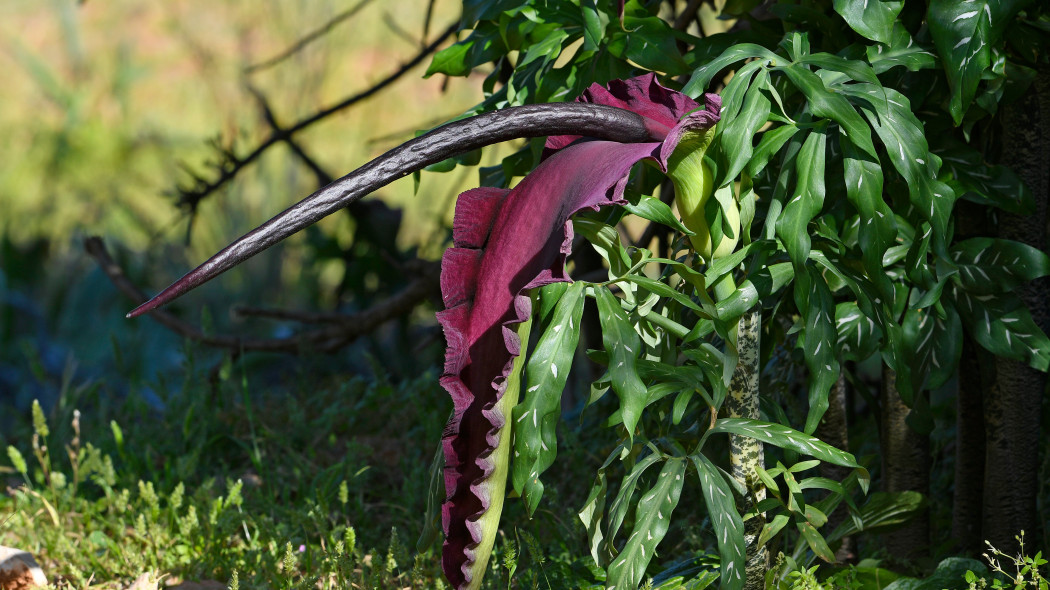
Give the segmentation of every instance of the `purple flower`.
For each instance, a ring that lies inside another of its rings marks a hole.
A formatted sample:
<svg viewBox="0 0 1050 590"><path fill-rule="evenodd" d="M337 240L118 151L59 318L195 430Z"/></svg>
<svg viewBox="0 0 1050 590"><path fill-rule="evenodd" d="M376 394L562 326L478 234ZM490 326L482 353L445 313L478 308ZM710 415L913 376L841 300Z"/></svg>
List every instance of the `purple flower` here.
<svg viewBox="0 0 1050 590"><path fill-rule="evenodd" d="M659 130L662 142L622 143L569 136L549 137L547 147L555 151L513 189L478 188L461 194L457 203L453 226L454 247L446 251L442 261L441 287L446 310L437 314L449 344L441 383L453 398L454 412L444 434L446 500L441 513L446 537L443 556L444 573L455 588L476 588L480 582L491 548L479 519L489 510L501 510L506 481L491 477L497 466L492 458L508 416L502 415L496 405L502 397L514 358L522 352L515 325L527 320L531 312L530 289L558 281L569 282L564 261L572 246L571 216L581 210L626 203L622 196L632 165L646 158L656 162L665 172L669 157L686 133L707 131L719 120L720 98L706 94L704 108L687 96L659 85L654 73L624 81L617 80L604 87L594 84L577 101L620 107L646 117L648 128Z"/></svg>

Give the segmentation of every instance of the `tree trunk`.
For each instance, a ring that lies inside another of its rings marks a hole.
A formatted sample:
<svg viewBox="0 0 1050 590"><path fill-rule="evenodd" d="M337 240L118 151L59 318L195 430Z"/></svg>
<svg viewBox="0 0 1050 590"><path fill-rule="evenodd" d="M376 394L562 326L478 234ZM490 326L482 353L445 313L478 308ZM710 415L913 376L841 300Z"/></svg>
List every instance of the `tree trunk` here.
<svg viewBox="0 0 1050 590"><path fill-rule="evenodd" d="M995 359L995 382L984 401L986 424L986 460L984 484L983 537L1002 550L1012 555L1018 547L1014 537L1022 530L1037 535L1036 499L1038 488L1038 456L1036 450L1040 442L1040 409L1046 386L1046 374L1035 370L1023 363L1005 359ZM1002 151L1000 163L1013 169L1033 194L1037 210L1027 215L1002 214L999 226L999 237L1020 241L1041 250L1046 250L1047 203L1050 179L1050 81L1045 67L1037 76L1032 88L1016 103L1003 107ZM1036 323L1045 331L1050 327L1050 283L1044 278L1017 289L1016 293L1029 308Z"/></svg>
<svg viewBox="0 0 1050 590"><path fill-rule="evenodd" d="M896 373L884 365L880 401L882 422L880 426L882 458L882 473L884 492L916 491L928 498L930 466L929 437L916 432L905 423L910 410L902 401L896 389ZM929 511L923 511L902 528L883 535L888 552L893 556L912 560L929 555ZM923 391L915 395L927 395Z"/></svg>
<svg viewBox="0 0 1050 590"><path fill-rule="evenodd" d="M742 315L737 326L737 345L739 359L733 375L725 405L729 417L759 419L759 365L761 322L761 311L757 309ZM757 475L756 467L764 467L764 456L762 443L753 438L730 434L730 463L732 476L745 485L754 496L745 499L745 505L741 507L742 513L751 510L755 503L765 499L765 490ZM764 522L763 518L752 518L744 523L744 530L746 547L745 590L764 590L765 572L769 569L769 553L766 547L756 547Z"/></svg>
<svg viewBox="0 0 1050 590"><path fill-rule="evenodd" d="M815 435L824 442L844 451L849 451L847 411L847 386L844 373L840 373L838 380L830 390L829 405L816 430ZM851 472L852 468L822 462L818 468L820 476L842 482ZM848 536L841 539L841 544L835 552L836 561L840 563L855 562L856 554L853 538ZM826 530L832 531L848 517L848 511L845 504L840 504L828 517Z"/></svg>
<svg viewBox="0 0 1050 590"><path fill-rule="evenodd" d="M966 336L960 361L956 402L956 431L955 464L952 525L952 536L958 550L977 556L984 550L983 540L981 536L985 449L985 439L983 405L982 399L986 384L982 382L981 367L976 343Z"/></svg>

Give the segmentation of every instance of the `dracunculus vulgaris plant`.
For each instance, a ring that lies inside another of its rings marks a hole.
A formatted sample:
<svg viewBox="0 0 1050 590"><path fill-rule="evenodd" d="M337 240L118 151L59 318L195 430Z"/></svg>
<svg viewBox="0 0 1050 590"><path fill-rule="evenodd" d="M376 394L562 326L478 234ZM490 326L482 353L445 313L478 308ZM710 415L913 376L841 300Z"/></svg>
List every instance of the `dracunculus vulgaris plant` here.
<svg viewBox="0 0 1050 590"><path fill-rule="evenodd" d="M670 161L682 169L669 171L680 193L694 207L709 196L710 180L703 177L704 136L718 121L720 99L706 94L703 105L657 83L654 73L602 87L595 84L578 103L534 105L505 109L450 123L398 147L294 205L236 241L127 315L132 318L158 308L263 250L392 181L424 167L487 145L516 138L550 136L546 146L554 152L513 189L478 188L461 194L457 202L453 226L453 245L442 258L441 289L446 310L437 314L449 343L442 383L453 399L454 410L443 436L446 500L441 509L444 533L443 570L455 588L479 588L492 547L505 492L510 441L508 417L518 398L517 367L531 312L530 290L550 283L569 281L564 262L572 243L571 217L580 210L625 203L623 195L631 167L647 158L667 172Z"/></svg>
<svg viewBox="0 0 1050 590"><path fill-rule="evenodd" d="M627 205L625 190L634 164L647 160L670 178L685 225L674 223L689 236L696 265L708 265L735 250L740 232L734 202L712 199L711 171L703 159L722 105L718 96L705 94L699 102L659 84L654 74L589 88L575 104L536 105L494 112L448 124L401 146L311 196L246 235L130 314L137 315L150 311L390 181L455 154L514 137L547 136L548 156L513 189L479 188L460 195L453 222L453 245L442 258L441 288L446 309L438 315L449 343L441 382L453 398L454 410L442 440L446 497L441 509L444 572L455 588L479 588L496 537L514 445L514 482L532 513L543 489L538 476L554 459L551 418L559 413L547 407L541 415L534 393L559 396L579 337L576 331L584 288L597 300L609 370L606 381L622 402L614 421L623 423L622 457L636 456L635 446L648 454L636 463L610 513L610 533L601 551L592 543L592 556L599 562L615 554L608 568L607 587L635 587L640 583L681 494L687 461L694 463L716 532L722 561L721 580L727 589L743 586L744 536L732 486L700 451L709 434L717 432L763 439L836 463L857 466L852 457L784 427L733 418L716 420L730 380L738 370L735 329L719 324L702 275L685 262L668 260L695 290L691 296L636 275L629 280L646 285L652 295L681 303L713 325L727 345L724 355L709 344L684 352L707 366L702 376L688 367L684 409L694 389L705 401L711 425L690 455L676 442L665 452L640 436L641 413L656 398L639 376L676 367L641 358L642 342L610 288L576 282L554 312L569 318L543 334L523 382L524 347L531 324L533 295L546 286L570 281L564 263L572 243L573 215L608 205ZM612 545L641 472L660 461L664 466L651 490L639 500L632 536L619 551ZM604 467L581 516L589 530L599 525L604 499ZM567 337L560 360L547 361L543 339L562 328ZM657 311L649 319L678 338L696 341L697 336ZM594 223L578 220L585 232L603 232ZM731 259L718 276L730 278ZM705 394L705 378L719 394ZM756 330L761 317L754 314L751 328ZM749 492L735 484L738 498ZM527 399L518 405L522 388Z"/></svg>

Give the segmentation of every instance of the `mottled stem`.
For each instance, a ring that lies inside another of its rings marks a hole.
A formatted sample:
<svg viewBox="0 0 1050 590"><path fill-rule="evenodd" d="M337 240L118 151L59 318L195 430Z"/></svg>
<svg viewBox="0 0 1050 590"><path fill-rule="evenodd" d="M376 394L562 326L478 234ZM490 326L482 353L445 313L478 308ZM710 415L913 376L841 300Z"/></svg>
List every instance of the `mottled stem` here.
<svg viewBox="0 0 1050 590"><path fill-rule="evenodd" d="M733 374L725 404L728 416L732 418L759 419L759 366L761 315L760 309L755 309L746 313L740 318L736 329L737 337L738 362ZM762 443L754 438L730 434L730 467L732 476L745 486L751 495L743 500L742 513L753 510L756 504L765 499L765 490L757 474L757 468L764 467L764 456ZM769 556L767 548L756 546L764 523L760 514L745 521L746 568L746 579L744 588L748 590L763 590L764 578L769 565Z"/></svg>

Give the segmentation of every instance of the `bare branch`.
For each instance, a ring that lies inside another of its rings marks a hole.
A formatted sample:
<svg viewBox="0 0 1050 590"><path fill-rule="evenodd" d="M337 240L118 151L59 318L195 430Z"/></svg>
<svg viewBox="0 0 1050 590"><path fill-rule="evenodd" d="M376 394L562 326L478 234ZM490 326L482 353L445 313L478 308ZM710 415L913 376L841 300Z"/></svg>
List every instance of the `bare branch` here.
<svg viewBox="0 0 1050 590"><path fill-rule="evenodd" d="M401 291L367 310L353 314L320 314L275 310L247 310L240 310L241 315L253 315L327 325L323 327L285 338L256 338L228 335L207 335L200 328L182 320L167 311L154 311L148 315L176 334L202 344L234 351L264 351L296 354L303 350L329 353L335 351L392 319L406 315L422 302L438 292L438 263L421 263L417 277ZM100 238L91 236L84 241L85 251L93 257L110 280L124 295L138 303L145 301L147 296L128 279L125 273L109 254Z"/></svg>
<svg viewBox="0 0 1050 590"><path fill-rule="evenodd" d="M373 0L362 0L354 6L336 15L322 26L301 38L288 48L275 56L264 61L246 67L243 73L248 74L274 66L302 50L309 44L325 35L332 29L339 24L352 17Z"/></svg>
<svg viewBox="0 0 1050 590"><path fill-rule="evenodd" d="M421 63L458 29L458 23L453 23L439 37L398 69L366 90L351 96L336 104L326 108L280 131L275 131L259 145L244 157L237 156L231 149L222 149L224 160L217 167L219 174L215 179L210 181L191 173L194 183L189 189L178 188L179 204L194 211L201 200L233 179L240 171L260 157L265 151L311 125L372 96L399 79Z"/></svg>

